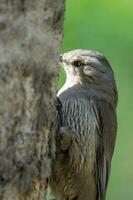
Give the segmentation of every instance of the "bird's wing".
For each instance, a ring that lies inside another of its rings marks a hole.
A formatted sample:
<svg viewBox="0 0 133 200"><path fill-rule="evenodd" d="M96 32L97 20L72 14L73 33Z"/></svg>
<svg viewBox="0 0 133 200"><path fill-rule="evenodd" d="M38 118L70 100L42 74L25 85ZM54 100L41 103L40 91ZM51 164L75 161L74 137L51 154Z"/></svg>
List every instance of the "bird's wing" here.
<svg viewBox="0 0 133 200"><path fill-rule="evenodd" d="M116 117L116 108L112 106L112 104L104 100L94 97L87 96L87 93L83 94L77 92L77 93L68 92L68 94L60 95L59 98L62 104L62 110L60 113L63 126L69 127L72 131L76 133L76 137L80 136L79 137L79 141L80 145L85 146L89 135L90 134L95 136L95 151L96 155L95 162L95 166L97 190L98 195L97 200L104 200L105 198L106 190L110 172L111 160L115 144L117 124Z"/></svg>
<svg viewBox="0 0 133 200"><path fill-rule="evenodd" d="M95 162L96 168L96 180L98 192L98 196L97 199L100 200L104 200L105 198L106 190L110 172L111 163L111 159L113 154L115 143L117 126L116 111L114 107L112 105L105 101L101 100L95 100L91 102L91 105L95 114L95 118L97 122L96 134L96 164Z"/></svg>

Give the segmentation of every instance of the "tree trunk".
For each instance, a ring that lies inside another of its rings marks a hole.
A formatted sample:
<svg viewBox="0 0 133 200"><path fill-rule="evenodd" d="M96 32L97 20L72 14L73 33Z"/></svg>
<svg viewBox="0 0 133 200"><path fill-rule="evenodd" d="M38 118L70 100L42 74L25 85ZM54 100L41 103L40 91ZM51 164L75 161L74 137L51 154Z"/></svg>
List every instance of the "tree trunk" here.
<svg viewBox="0 0 133 200"><path fill-rule="evenodd" d="M58 71L57 64L60 44L62 37L62 28L64 12L64 0L0 0L0 200L44 200L45 193L45 189L47 185L47 178L50 173L50 156L51 152L54 152L54 144L49 148L49 142L52 138L52 133L54 133L56 117L55 112L56 83Z"/></svg>

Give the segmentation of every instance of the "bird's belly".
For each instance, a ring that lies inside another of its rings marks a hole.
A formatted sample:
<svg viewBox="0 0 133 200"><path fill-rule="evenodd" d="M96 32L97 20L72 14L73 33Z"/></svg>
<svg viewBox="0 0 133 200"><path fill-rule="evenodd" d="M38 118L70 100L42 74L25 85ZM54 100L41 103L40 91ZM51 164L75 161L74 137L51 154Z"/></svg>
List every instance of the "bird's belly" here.
<svg viewBox="0 0 133 200"><path fill-rule="evenodd" d="M78 148L71 150L69 156L65 155L61 157L58 155L53 167L54 168L52 177L54 177L53 181L54 189L55 193L60 192L56 195L58 199L64 200L69 199L73 199L80 195L85 188L88 197L93 189L94 191L96 187L95 182L95 162L96 158L95 154L96 150L96 128L94 122L93 114L90 106L86 103L86 99L77 99L79 100L71 99L73 100L62 103L62 113L61 117L62 121L62 126L67 127L72 131L72 136L75 140L77 144ZM85 200L85 197L79 199Z"/></svg>
<svg viewBox="0 0 133 200"><path fill-rule="evenodd" d="M62 200L69 199L73 199L80 195L81 189L81 188L86 187L87 187L88 191L90 186L91 189L91 185L96 181L94 181L95 177L94 176L95 156L95 138L91 134L86 140L85 144L82 140L82 144L81 141L79 145L79 150L80 158L79 162L75 164L76 157L73 158L73 162L72 162L64 156L64 161L62 161L58 156L59 160L59 162L57 159L54 165L54 171L53 169L54 175L51 176L55 178L52 184L54 185L54 189L53 190L57 197ZM59 191L59 194L57 194L57 191ZM75 154L76 156L76 151Z"/></svg>

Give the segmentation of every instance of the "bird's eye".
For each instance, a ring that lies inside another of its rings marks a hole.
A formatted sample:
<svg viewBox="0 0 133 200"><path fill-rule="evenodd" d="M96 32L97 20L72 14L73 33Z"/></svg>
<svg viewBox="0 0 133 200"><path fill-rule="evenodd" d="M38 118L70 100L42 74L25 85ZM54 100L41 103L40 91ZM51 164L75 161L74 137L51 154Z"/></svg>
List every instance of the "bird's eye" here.
<svg viewBox="0 0 133 200"><path fill-rule="evenodd" d="M83 62L79 60L75 60L72 64L73 64L73 66L77 67L81 67L83 64Z"/></svg>

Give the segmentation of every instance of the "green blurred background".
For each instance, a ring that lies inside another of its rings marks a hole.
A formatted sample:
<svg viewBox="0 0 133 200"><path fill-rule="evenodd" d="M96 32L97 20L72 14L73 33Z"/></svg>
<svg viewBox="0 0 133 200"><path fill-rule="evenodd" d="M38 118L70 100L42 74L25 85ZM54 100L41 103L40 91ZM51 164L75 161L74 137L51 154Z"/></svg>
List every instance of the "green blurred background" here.
<svg viewBox="0 0 133 200"><path fill-rule="evenodd" d="M110 180L107 195L107 200L133 200L133 130L132 132L133 126L133 0L73 0L67 0L66 4L66 8L64 30L64 39L61 50L63 52L78 48L97 50L104 54L109 60L114 70L118 88L119 96L119 102L117 111L118 115L118 133L116 146L114 155L112 163L112 168ZM63 72L61 71L59 83L59 87L61 87L64 81L65 77Z"/></svg>

